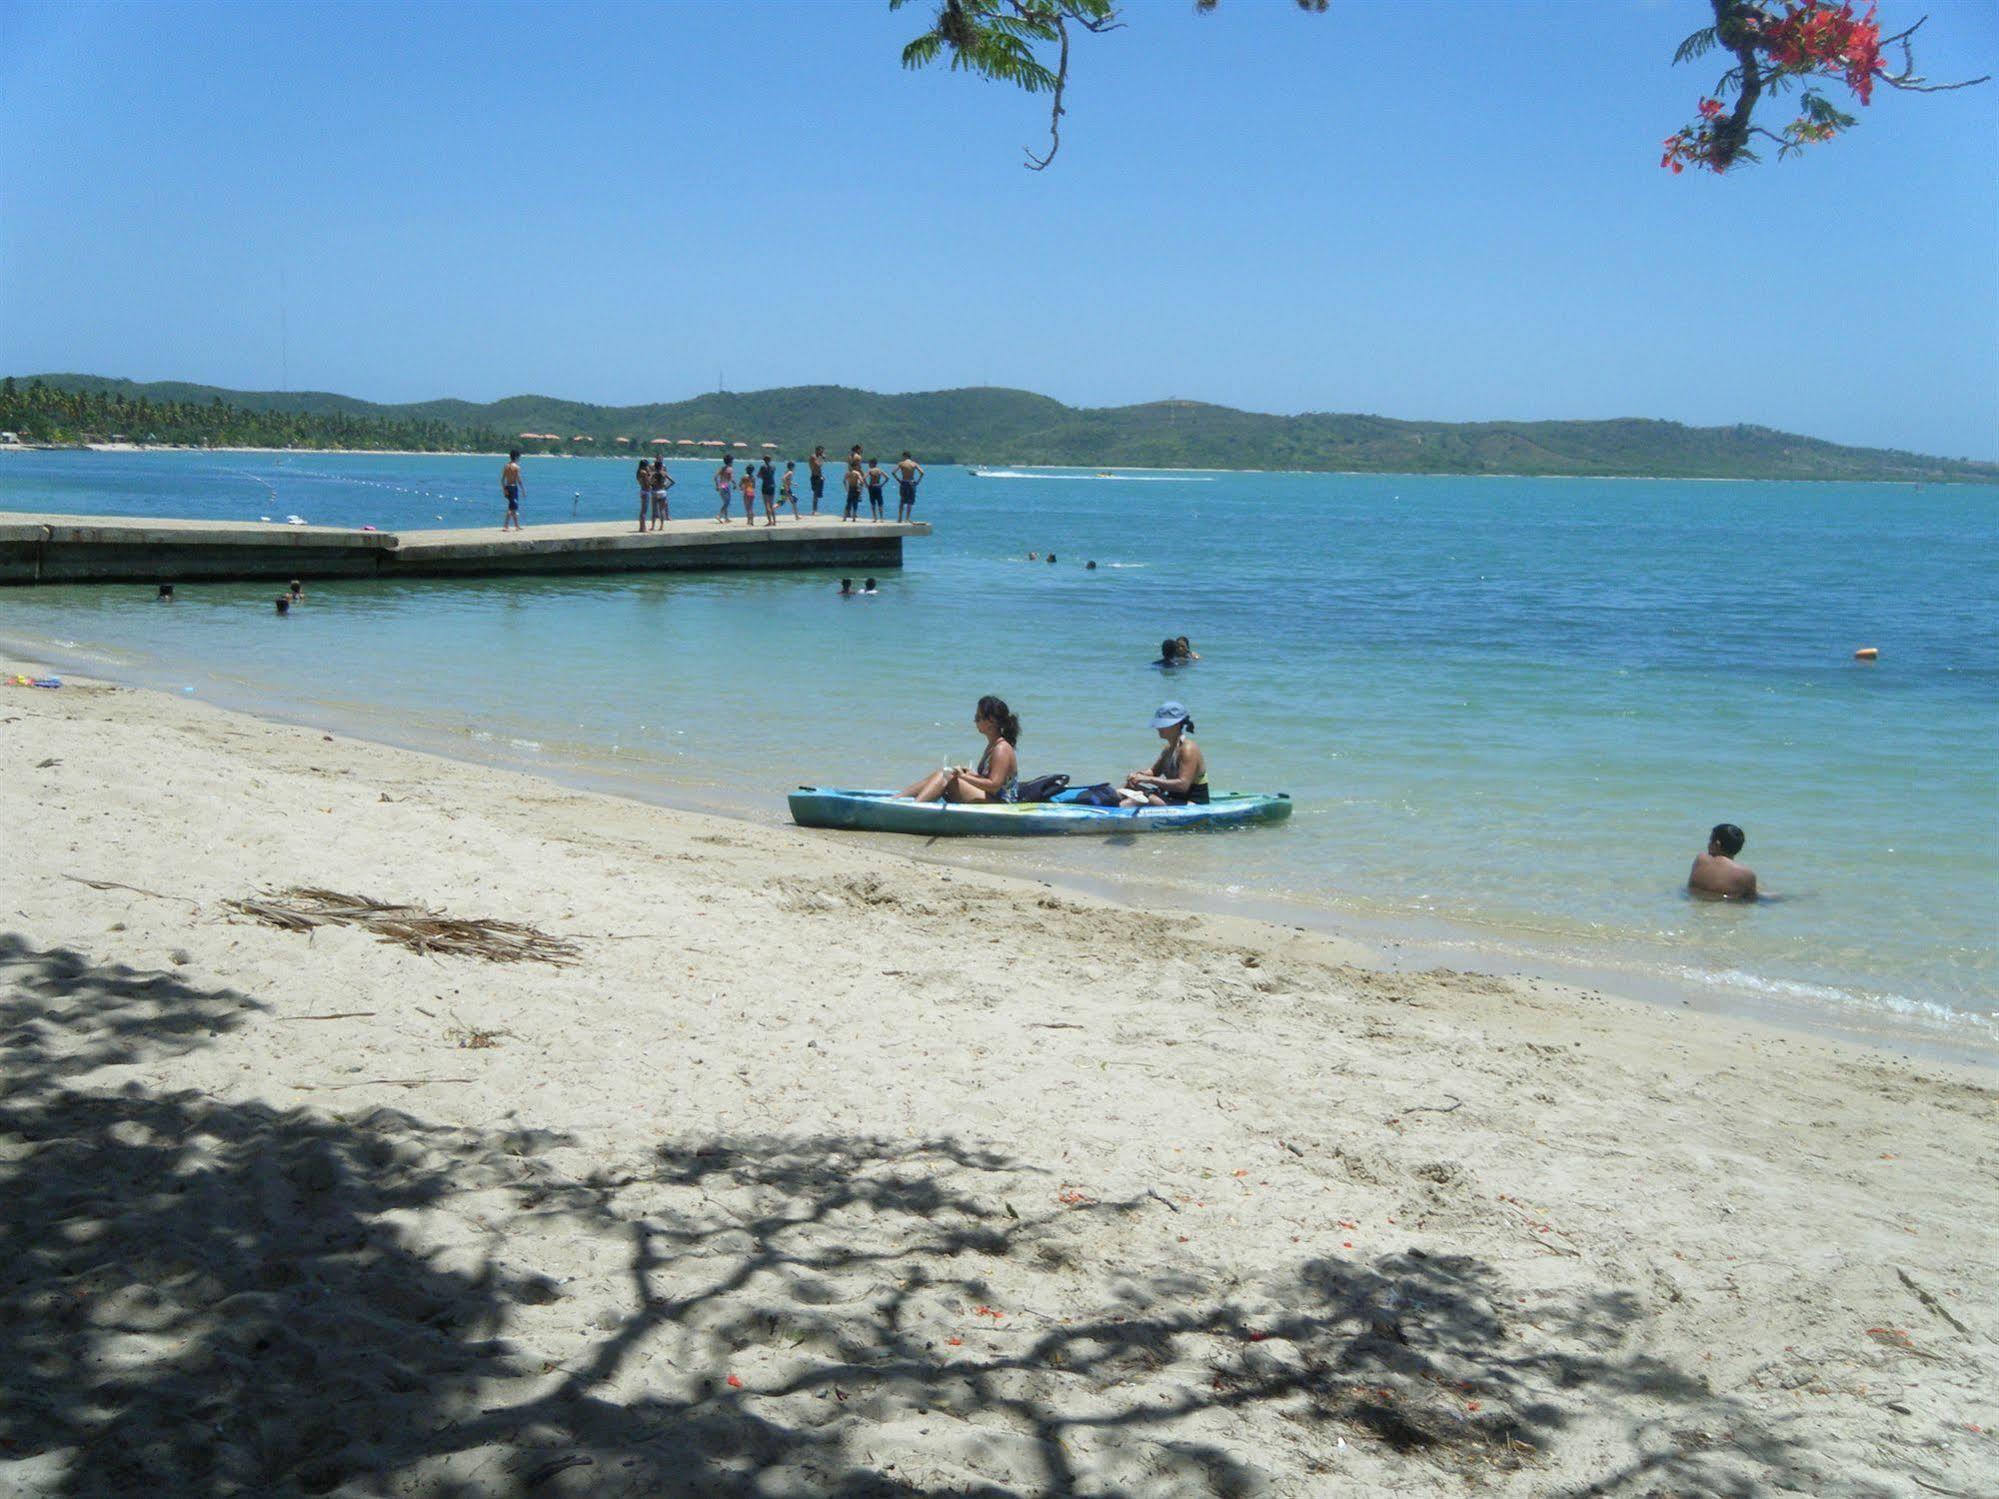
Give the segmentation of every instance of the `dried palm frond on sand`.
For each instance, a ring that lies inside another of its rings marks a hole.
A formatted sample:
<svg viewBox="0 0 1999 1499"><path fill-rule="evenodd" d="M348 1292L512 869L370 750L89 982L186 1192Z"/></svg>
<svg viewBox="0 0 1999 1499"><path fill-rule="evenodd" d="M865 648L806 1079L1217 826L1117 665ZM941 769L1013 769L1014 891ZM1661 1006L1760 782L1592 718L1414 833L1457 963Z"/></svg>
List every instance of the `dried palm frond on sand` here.
<svg viewBox="0 0 1999 1499"><path fill-rule="evenodd" d="M575 963L581 951L570 939L551 936L529 925L486 918L460 919L414 905L390 904L320 888L296 887L224 903L228 908L285 930L309 932L326 925L357 926L385 941L399 943L417 952L470 956L497 962L535 961L558 965Z"/></svg>

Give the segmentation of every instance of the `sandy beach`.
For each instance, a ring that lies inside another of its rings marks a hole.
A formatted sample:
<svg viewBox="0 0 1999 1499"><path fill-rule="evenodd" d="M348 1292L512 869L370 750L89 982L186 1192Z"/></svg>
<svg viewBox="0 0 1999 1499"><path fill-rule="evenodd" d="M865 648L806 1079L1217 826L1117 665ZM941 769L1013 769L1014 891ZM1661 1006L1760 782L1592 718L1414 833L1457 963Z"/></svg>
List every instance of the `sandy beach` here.
<svg viewBox="0 0 1999 1499"><path fill-rule="evenodd" d="M1034 883L921 864L822 836L706 818L215 710L192 700L71 679L60 691L0 686L0 1044L0 1494L660 1495L1991 1494L1999 1471L1999 1117L1991 1075L1532 980L1382 972L1358 944L1248 920L1137 911ZM299 885L528 924L575 947L560 965L418 952L352 928L282 931L225 904Z"/></svg>

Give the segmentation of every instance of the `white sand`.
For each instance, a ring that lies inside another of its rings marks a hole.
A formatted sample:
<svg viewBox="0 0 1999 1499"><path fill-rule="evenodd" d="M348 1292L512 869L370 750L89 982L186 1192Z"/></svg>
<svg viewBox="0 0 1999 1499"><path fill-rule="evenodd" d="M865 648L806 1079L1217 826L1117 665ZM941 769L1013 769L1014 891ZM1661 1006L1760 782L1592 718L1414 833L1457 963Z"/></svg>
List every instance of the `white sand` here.
<svg viewBox="0 0 1999 1499"><path fill-rule="evenodd" d="M453 1495L1162 1494L1988 1494L1999 1491L1995 1095L1985 1078L1707 1016L1467 975L1384 976L1337 941L1243 921L1145 914L1015 881L903 862L830 836L751 828L226 714L181 699L75 682L58 692L0 687L0 1493ZM224 900L299 883L532 922L582 945L573 968L423 956L347 929L297 935L231 917Z"/></svg>

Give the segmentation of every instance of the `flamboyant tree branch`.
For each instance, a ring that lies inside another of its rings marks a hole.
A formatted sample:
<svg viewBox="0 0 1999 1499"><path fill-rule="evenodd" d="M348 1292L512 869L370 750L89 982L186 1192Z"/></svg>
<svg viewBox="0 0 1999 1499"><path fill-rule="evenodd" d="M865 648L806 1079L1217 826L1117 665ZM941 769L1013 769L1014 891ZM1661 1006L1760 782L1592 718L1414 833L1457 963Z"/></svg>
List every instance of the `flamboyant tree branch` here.
<svg viewBox="0 0 1999 1499"><path fill-rule="evenodd" d="M1747 146L1752 134L1776 141L1780 158L1829 139L1857 123L1819 90L1826 81L1842 81L1863 107L1870 103L1876 83L1907 92L1944 92L1988 81L1990 76L1937 84L1916 73L1910 39L1928 18L1921 18L1899 33L1882 38L1872 0L1864 14L1856 14L1854 0L1710 0L1716 24L1685 39L1674 61L1689 61L1716 47L1731 53L1737 61L1716 84L1714 96L1700 99L1698 119L1667 138L1661 164L1679 173L1688 163L1719 174L1757 157ZM1795 83L1803 85L1800 115L1776 132L1752 123L1758 104ZM1904 60L1901 72L1891 73L1881 60L1882 49L1899 45ZM1732 108L1722 102L1733 91Z"/></svg>
<svg viewBox="0 0 1999 1499"><path fill-rule="evenodd" d="M1916 71L1910 42L1927 18L1883 38L1872 0L1864 14L1855 15L1856 0L1708 0L1715 23L1685 39L1673 61L1686 62L1718 49L1735 59L1710 96L1700 99L1697 119L1666 139L1661 164L1678 173L1688 164L1718 173L1757 158L1748 143L1756 135L1777 143L1780 158L1832 137L1857 123L1820 90L1826 82L1842 82L1865 107L1876 84L1915 94L1950 91L1990 81L1990 75L1953 82L1933 82ZM937 6L931 28L904 47L901 60L908 69L926 66L948 52L950 66L1051 96L1048 148L1044 154L1025 147L1025 167L1046 170L1059 151L1070 71L1072 25L1096 34L1122 28L1115 0L931 0ZM1775 131L1754 122L1757 110L1795 84L1803 87L1799 116ZM1881 63L1881 51L1899 46L1904 65L1893 73ZM1330 0L1293 0L1298 10L1326 13ZM1214 13L1220 0L1192 0L1197 13ZM1042 60L1051 46L1055 52L1053 68ZM891 11L909 0L888 0Z"/></svg>

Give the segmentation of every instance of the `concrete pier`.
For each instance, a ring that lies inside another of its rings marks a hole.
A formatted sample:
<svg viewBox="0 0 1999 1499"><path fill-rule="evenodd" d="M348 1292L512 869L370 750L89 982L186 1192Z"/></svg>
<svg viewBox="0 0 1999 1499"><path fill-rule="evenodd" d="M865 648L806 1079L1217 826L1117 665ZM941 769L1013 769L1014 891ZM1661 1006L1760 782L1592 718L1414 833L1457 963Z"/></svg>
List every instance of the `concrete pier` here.
<svg viewBox="0 0 1999 1499"><path fill-rule="evenodd" d="M470 577L678 570L818 568L889 569L901 566L903 539L930 534L928 523L842 522L836 518L782 519L776 527L719 524L711 518L670 522L664 529L637 533L634 522L558 524L502 533L497 527L392 533L311 526L38 514L0 514L0 584L111 582L133 583L255 581L349 577Z"/></svg>

